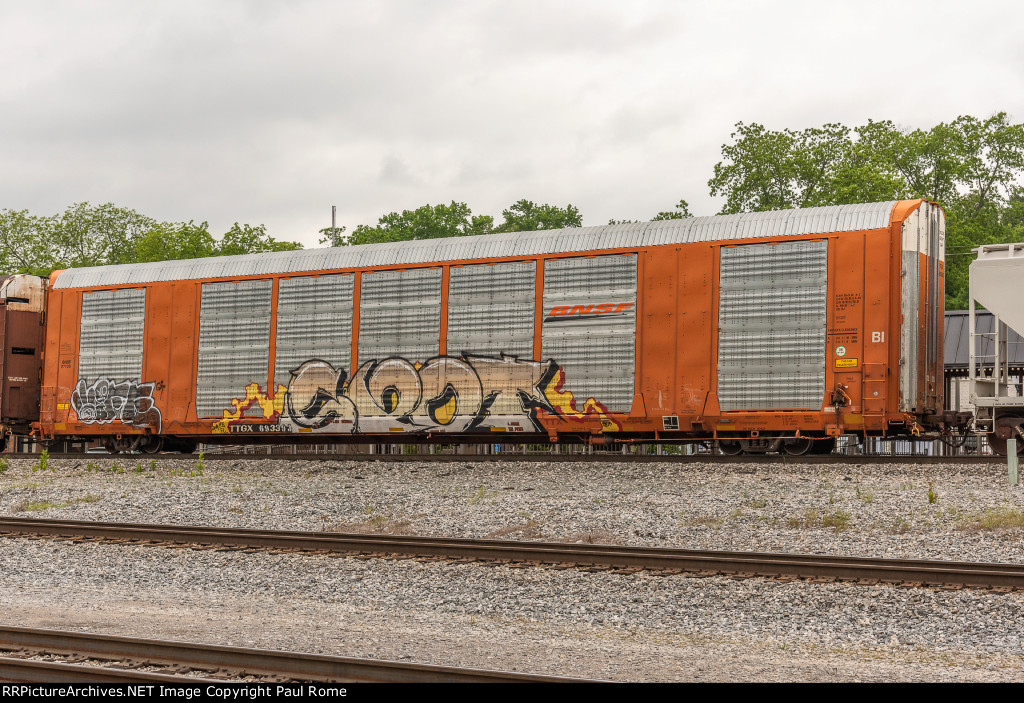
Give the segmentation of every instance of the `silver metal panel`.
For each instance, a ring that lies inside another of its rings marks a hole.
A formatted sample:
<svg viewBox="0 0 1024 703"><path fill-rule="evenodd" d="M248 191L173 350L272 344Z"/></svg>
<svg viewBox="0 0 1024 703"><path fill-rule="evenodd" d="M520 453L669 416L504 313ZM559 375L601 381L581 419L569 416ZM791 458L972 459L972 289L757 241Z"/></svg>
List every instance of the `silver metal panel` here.
<svg viewBox="0 0 1024 703"><path fill-rule="evenodd" d="M902 227L900 361L900 410L908 412L936 409L939 379L933 377L938 366L939 330L938 308L941 291L938 284L938 266L944 258L945 245L944 218L939 207L926 202L908 216ZM926 272L925 277L921 275L922 254ZM935 385L929 390L928 381Z"/></svg>
<svg viewBox="0 0 1024 703"><path fill-rule="evenodd" d="M84 292L82 298L81 325L79 344L79 362L78 377L88 383L102 379L118 382L129 380L141 381L143 354L146 289L140 288L109 291Z"/></svg>
<svg viewBox="0 0 1024 703"><path fill-rule="evenodd" d="M633 241L648 245L782 236L888 227L895 200L891 202L751 213L640 223L514 233L504 233L411 242L400 242L284 252L276 252L206 259L121 265L67 270L58 276L54 288L90 287L205 278L223 278L363 267L423 264L497 256L510 257L565 253L631 246Z"/></svg>
<svg viewBox="0 0 1024 703"><path fill-rule="evenodd" d="M583 411L586 400L591 397L612 412L627 412L631 409L634 391L636 327L637 256L630 254L547 260L544 269L544 321L542 327L542 358L555 360L564 373L563 391L573 392L577 411Z"/></svg>
<svg viewBox="0 0 1024 703"><path fill-rule="evenodd" d="M275 357L275 385L288 385L291 379L291 372L297 370L304 362L316 359L328 362L337 370L344 370L347 378L351 376L351 359L354 274L333 274L332 275L301 277L283 279L279 281Z"/></svg>
<svg viewBox="0 0 1024 703"><path fill-rule="evenodd" d="M447 352L451 355L471 354L496 357L503 354L523 359L532 358L533 353L536 289L536 262L530 261L496 264L478 264L451 268L449 276Z"/></svg>
<svg viewBox="0 0 1024 703"><path fill-rule="evenodd" d="M368 272L362 275L360 299L358 350L358 364L395 356L404 358L411 363L424 362L440 352L440 320L442 272L440 268L416 269Z"/></svg>
<svg viewBox="0 0 1024 703"><path fill-rule="evenodd" d="M202 285L200 316L199 349L196 404L198 417L223 417L223 412L233 410L232 399L245 399L246 385L256 383L262 392L266 392L269 365L272 283L267 280L246 280ZM263 416L262 410L257 406L246 412L245 416Z"/></svg>
<svg viewBox="0 0 1024 703"><path fill-rule="evenodd" d="M771 245L744 245L722 249L719 283L718 399L722 410L784 409L821 409L824 396L827 285L827 241L798 241Z"/></svg>
<svg viewBox="0 0 1024 703"><path fill-rule="evenodd" d="M918 379L920 366L918 362L918 341L920 302L920 278L919 255L927 245L922 241L921 222L921 210L916 210L904 222L902 232L900 356L899 364L900 382L900 410L906 412L913 410L918 392Z"/></svg>

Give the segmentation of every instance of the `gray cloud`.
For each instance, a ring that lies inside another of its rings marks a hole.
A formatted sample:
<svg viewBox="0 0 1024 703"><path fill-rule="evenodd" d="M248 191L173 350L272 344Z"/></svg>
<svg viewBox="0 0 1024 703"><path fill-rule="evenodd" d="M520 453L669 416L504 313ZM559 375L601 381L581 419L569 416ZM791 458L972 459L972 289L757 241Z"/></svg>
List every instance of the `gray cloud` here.
<svg viewBox="0 0 1024 703"><path fill-rule="evenodd" d="M242 2L58 3L0 7L0 145L6 166L0 173L0 206L52 213L78 200L112 201L163 219L208 219L219 232L235 221L266 223L275 236L314 244L335 203L342 224L374 223L381 214L433 202L465 201L478 213L496 214L519 197L579 206L588 225L616 218L647 218L685 197L697 214L712 214L718 206L705 185L736 120L797 129L837 120L853 126L873 117L921 128L964 114L986 115L1002 109L1023 120L1022 51L1016 31L1024 12L1009 2L957 3L719 3L555 1L497 2Z"/></svg>

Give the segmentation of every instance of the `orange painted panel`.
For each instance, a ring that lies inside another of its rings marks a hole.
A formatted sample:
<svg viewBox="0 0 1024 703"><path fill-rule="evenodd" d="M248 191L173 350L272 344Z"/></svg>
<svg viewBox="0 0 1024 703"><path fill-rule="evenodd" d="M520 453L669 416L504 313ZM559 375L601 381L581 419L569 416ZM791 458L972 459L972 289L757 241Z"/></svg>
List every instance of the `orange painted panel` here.
<svg viewBox="0 0 1024 703"><path fill-rule="evenodd" d="M161 410L168 406L170 397L170 387L168 383L171 351L171 332L172 288L169 284L149 286L146 293L146 316L144 332L144 346L141 382L154 382L153 397L156 407Z"/></svg>
<svg viewBox="0 0 1024 703"><path fill-rule="evenodd" d="M703 243L684 246L678 253L680 275L677 296L678 315L677 332L677 408L679 413L691 416L695 420L708 412L718 415L717 400L708 398L714 387L714 378L717 368L717 281L718 247ZM705 408L710 399L713 408Z"/></svg>
<svg viewBox="0 0 1024 703"><path fill-rule="evenodd" d="M637 390L643 396L644 408L649 416L674 415L678 406L675 395L676 364L679 345L677 326L678 249L674 247L654 250L642 257L643 275L639 277L638 304L640 339L637 356Z"/></svg>
<svg viewBox="0 0 1024 703"><path fill-rule="evenodd" d="M201 281L184 281L167 284L172 288L171 305L171 343L167 385L171 389L168 406L163 410L165 426L174 427L174 423L196 422L195 399L196 371L195 360L198 352L197 347Z"/></svg>

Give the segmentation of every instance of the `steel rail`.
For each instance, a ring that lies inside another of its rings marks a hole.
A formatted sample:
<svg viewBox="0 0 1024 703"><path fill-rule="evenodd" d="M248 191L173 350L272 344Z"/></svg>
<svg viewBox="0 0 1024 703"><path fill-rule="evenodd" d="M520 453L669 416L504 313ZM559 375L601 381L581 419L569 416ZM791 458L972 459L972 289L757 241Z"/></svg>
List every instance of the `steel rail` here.
<svg viewBox="0 0 1024 703"><path fill-rule="evenodd" d="M1006 457L978 456L883 455L844 455L794 456L778 454L740 455L733 456L704 454L684 455L650 455L605 453L585 454L463 454L259 454L203 452L203 461L249 460L337 462L353 462L496 463L506 462L547 463L601 462L612 463L689 463L793 465L798 464L849 464L882 465L896 463L941 464L1005 464ZM81 460L110 459L126 461L173 460L195 460L199 454L156 454L48 453L48 459L77 459ZM40 454L26 453L8 453L3 455L10 459L26 459L37 461Z"/></svg>
<svg viewBox="0 0 1024 703"><path fill-rule="evenodd" d="M172 525L162 525L38 519L4 516L0 518L0 535L34 534L66 538L116 540L121 542L268 549L341 554L466 560L668 572L802 578L817 578L943 586L1010 589L1024 589L1024 564L932 561L783 553L732 552L649 547L394 535L356 534Z"/></svg>
<svg viewBox="0 0 1024 703"><path fill-rule="evenodd" d="M30 652L135 662L145 665L184 667L208 674L212 673L219 678L202 678L106 667L97 667L6 657L0 657L0 679L23 681L165 681L222 684L242 676L264 677L268 679L350 683L450 683L575 682L594 681L576 678L336 656L105 635L68 631L13 627L0 627L0 650L26 650Z"/></svg>
<svg viewBox="0 0 1024 703"><path fill-rule="evenodd" d="M224 680L205 679L187 676L119 668L99 665L94 666L8 657L0 657L0 681L14 683L70 683L74 684L105 683L224 684Z"/></svg>

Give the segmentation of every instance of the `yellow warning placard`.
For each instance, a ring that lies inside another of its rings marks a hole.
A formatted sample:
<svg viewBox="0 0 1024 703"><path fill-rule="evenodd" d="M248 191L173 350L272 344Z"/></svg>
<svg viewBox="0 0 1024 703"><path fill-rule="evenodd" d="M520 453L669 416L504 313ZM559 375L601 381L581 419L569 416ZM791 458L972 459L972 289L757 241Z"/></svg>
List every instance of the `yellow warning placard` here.
<svg viewBox="0 0 1024 703"><path fill-rule="evenodd" d="M858 358L837 358L835 361L835 368L843 368L856 367L858 364Z"/></svg>

